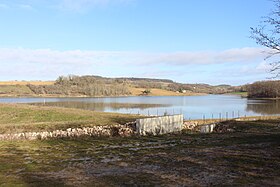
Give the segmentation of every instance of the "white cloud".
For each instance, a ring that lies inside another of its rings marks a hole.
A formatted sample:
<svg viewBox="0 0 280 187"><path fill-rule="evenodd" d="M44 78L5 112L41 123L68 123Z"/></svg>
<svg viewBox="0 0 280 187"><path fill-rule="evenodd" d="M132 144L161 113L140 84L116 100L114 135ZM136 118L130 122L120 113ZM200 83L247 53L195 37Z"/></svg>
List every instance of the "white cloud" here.
<svg viewBox="0 0 280 187"><path fill-rule="evenodd" d="M264 61L260 63L259 63L257 67L256 66L256 70L264 72L268 72L272 67L268 62Z"/></svg>
<svg viewBox="0 0 280 187"><path fill-rule="evenodd" d="M181 66L193 64L213 64L230 63L234 62L239 63L262 62L263 66L263 59L266 53L262 53L263 49L257 48L248 48L232 49L223 51L209 52L187 52L153 53L134 52L122 51L86 51L76 50L62 51L47 49L33 49L15 48L11 49L3 48L0 51L0 61L14 61L47 64L51 63L62 64L74 64L78 65L83 64L98 64L103 63L110 64L114 64L118 63L123 64L142 65L153 64L164 64L176 66Z"/></svg>
<svg viewBox="0 0 280 187"><path fill-rule="evenodd" d="M157 54L153 59L152 57L150 62L165 63L169 64L171 63L175 65L199 64L214 64L232 62L249 62L254 61L265 58L266 54L265 52L264 54L264 49L256 48L240 48L236 49L232 49L221 51L210 51L188 52L179 52L163 54Z"/></svg>
<svg viewBox="0 0 280 187"><path fill-rule="evenodd" d="M31 5L27 4L18 4L17 7L24 10L33 10L33 7Z"/></svg>
<svg viewBox="0 0 280 187"><path fill-rule="evenodd" d="M161 78L166 77L170 77L178 75L178 71L171 70L157 71L153 71L155 70L147 72L140 73L136 76L139 77L163 77Z"/></svg>
<svg viewBox="0 0 280 187"><path fill-rule="evenodd" d="M24 63L28 62L28 63L51 64L63 64L65 65L70 64L74 64L78 66L82 64L86 65L87 64L93 64L119 62L121 59L124 63L131 54L127 52L101 51L85 51L77 50L65 51L61 51L46 49L35 49L37 50L20 48L12 49L5 49L1 48L0 51L0 63L4 61L7 62L11 62L15 61Z"/></svg>
<svg viewBox="0 0 280 187"><path fill-rule="evenodd" d="M0 9L9 9L11 10L16 9L29 10L33 10L35 9L31 6L33 5L25 4L15 4L11 3L9 4L0 4Z"/></svg>
<svg viewBox="0 0 280 187"><path fill-rule="evenodd" d="M147 77L162 78L171 78L175 80L182 80L187 81L194 77L198 78L206 82L210 80L211 76L219 77L219 81L223 82L225 78L237 81L242 82L242 77L252 75L264 74L264 70L268 66L263 60L265 55L260 48L247 48L233 49L221 51L183 52L157 53L132 52L128 51L91 51L73 50L63 51L47 49L2 48L0 48L0 79L4 77L14 77L8 79L38 79L42 78L49 79L54 79L60 75L75 74L79 75L86 74L95 74L112 77L119 76Z"/></svg>

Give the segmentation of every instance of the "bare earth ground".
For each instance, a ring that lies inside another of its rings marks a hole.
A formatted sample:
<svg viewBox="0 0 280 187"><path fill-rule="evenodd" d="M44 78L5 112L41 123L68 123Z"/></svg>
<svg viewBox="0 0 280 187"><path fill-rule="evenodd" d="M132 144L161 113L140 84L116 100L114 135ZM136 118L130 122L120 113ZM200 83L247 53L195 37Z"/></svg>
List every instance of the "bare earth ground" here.
<svg viewBox="0 0 280 187"><path fill-rule="evenodd" d="M91 138L36 141L0 142L0 185L42 186L159 186L247 186L280 186L280 120L267 120L265 121L241 122L227 122L230 128L234 129L234 132L206 134L189 134L185 133L174 135L169 135L150 137L138 137L122 138L118 137L108 138Z"/></svg>
<svg viewBox="0 0 280 187"><path fill-rule="evenodd" d="M191 91L184 93L177 93L173 91L168 91L168 90L152 88L153 89L148 89L152 92L148 95L151 96L184 96L201 95L206 95L202 93L198 93L190 92ZM129 90L133 96L138 96L144 94L141 92L147 89L143 88L138 88L130 87Z"/></svg>

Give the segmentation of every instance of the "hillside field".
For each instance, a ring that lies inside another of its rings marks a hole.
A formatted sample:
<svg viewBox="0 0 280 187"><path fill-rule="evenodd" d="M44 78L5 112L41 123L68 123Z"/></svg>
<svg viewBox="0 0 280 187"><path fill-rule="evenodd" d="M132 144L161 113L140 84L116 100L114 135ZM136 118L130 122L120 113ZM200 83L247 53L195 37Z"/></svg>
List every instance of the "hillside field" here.
<svg viewBox="0 0 280 187"><path fill-rule="evenodd" d="M35 85L53 85L55 81L0 81L0 85L26 85L30 84Z"/></svg>

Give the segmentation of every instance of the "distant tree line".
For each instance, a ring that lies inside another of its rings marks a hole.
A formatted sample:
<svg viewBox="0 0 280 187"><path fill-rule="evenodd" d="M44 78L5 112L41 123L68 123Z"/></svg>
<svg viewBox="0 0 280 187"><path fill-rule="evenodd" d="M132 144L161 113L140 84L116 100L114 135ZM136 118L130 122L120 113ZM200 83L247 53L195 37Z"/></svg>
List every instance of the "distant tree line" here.
<svg viewBox="0 0 280 187"><path fill-rule="evenodd" d="M280 50L280 0L271 0L274 4L274 8L268 15L263 17L260 23L257 27L251 27L251 38L255 40L256 43L270 50L267 54L267 57L264 59L266 60L270 59L270 64L269 62L270 68L269 72L273 75L273 79L274 78L280 77L280 62L279 58Z"/></svg>
<svg viewBox="0 0 280 187"><path fill-rule="evenodd" d="M181 92L184 90L191 92L199 93L216 94L220 94L232 92L238 91L239 89L238 87L234 87L229 85L221 85L213 86L206 84L186 84L178 83L174 83L168 85L167 89L171 91L176 91Z"/></svg>
<svg viewBox="0 0 280 187"><path fill-rule="evenodd" d="M137 82L141 81L146 82L154 82L169 83L175 83L171 80L167 79L162 79L146 78L135 78L131 77L133 78L115 78L118 80L128 81Z"/></svg>
<svg viewBox="0 0 280 187"><path fill-rule="evenodd" d="M247 86L248 96L248 97L255 98L276 98L280 97L280 81L278 80L276 81L262 81L256 82L252 84Z"/></svg>
<svg viewBox="0 0 280 187"><path fill-rule="evenodd" d="M70 95L68 96L74 95L97 96L110 96L129 95L130 93L127 84L123 81L114 79L98 77L99 76L80 76L71 75L67 76L60 76L56 81L54 85L27 85L35 94L49 94Z"/></svg>
<svg viewBox="0 0 280 187"><path fill-rule="evenodd" d="M153 82L142 80L138 80L140 81L133 81L133 85L137 88L144 88L149 89L153 88L160 89L165 89L164 83L162 82Z"/></svg>
<svg viewBox="0 0 280 187"><path fill-rule="evenodd" d="M35 85L29 84L28 87L36 94L45 95L43 94L61 95L78 96L82 95L89 96L111 96L130 95L129 87L142 88L147 91L147 90L156 89L154 88L183 93L186 92L202 93L213 94L220 94L239 91L241 88L228 85L221 85L213 86L206 84L187 84L177 83L167 79L158 79L136 78L109 78L98 76L89 75L85 76L67 75L69 76L59 76L56 81L54 85Z"/></svg>

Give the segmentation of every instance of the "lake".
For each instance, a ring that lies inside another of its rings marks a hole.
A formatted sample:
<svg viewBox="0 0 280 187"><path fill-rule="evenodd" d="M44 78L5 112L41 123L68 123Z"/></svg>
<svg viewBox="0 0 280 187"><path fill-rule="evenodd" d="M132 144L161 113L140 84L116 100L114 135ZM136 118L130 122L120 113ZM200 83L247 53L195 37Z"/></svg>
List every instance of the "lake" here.
<svg viewBox="0 0 280 187"><path fill-rule="evenodd" d="M280 105L279 101L267 100L260 100L243 98L237 95L205 95L203 96L146 96L124 97L113 97L91 98L0 98L0 103L27 103L35 105L41 105L65 107L107 112L113 112L134 114L153 115L174 114L184 114L184 119L223 118L229 118L245 116L276 115L280 115Z"/></svg>

